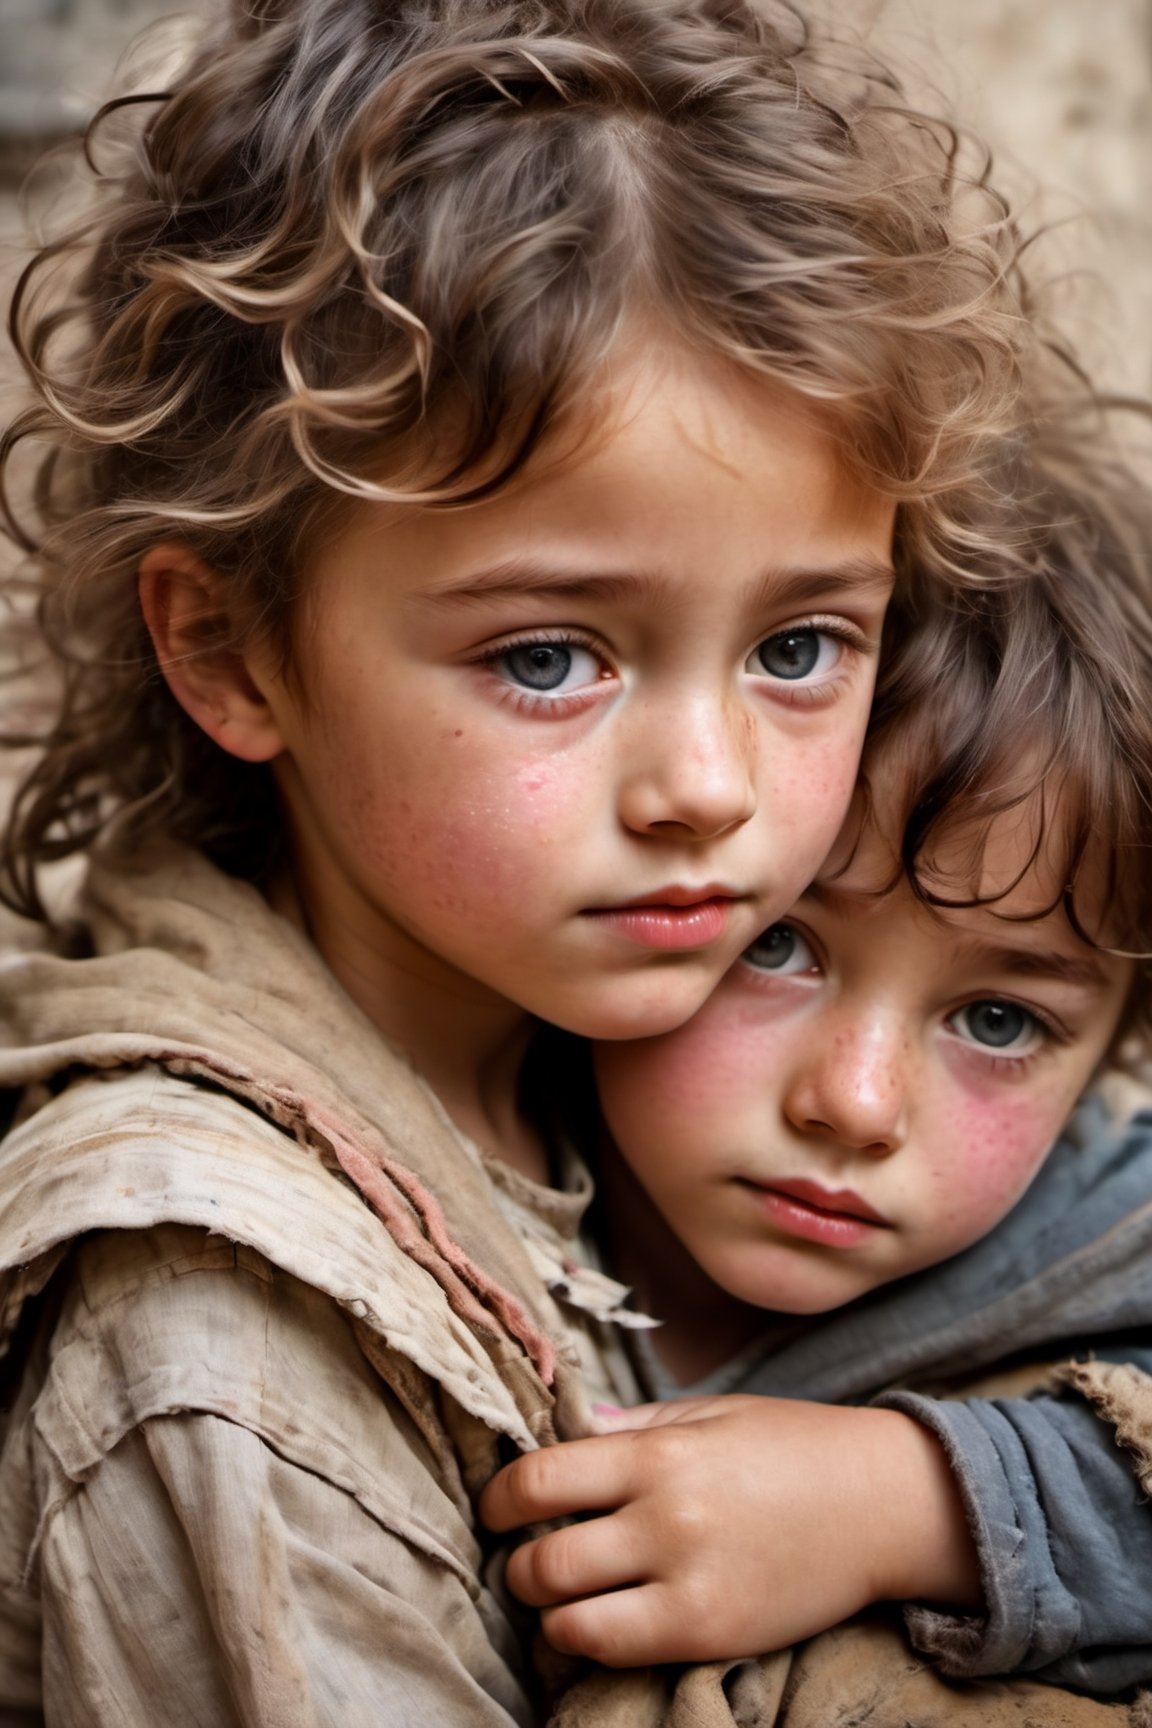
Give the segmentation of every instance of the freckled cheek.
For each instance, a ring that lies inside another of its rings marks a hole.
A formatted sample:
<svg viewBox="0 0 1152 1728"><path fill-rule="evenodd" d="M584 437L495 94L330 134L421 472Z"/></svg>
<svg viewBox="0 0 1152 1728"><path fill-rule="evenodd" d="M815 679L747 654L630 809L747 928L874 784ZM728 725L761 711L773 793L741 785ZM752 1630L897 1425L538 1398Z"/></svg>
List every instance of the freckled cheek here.
<svg viewBox="0 0 1152 1728"><path fill-rule="evenodd" d="M775 751L767 760L764 802L790 845L810 861L809 870L814 870L829 852L843 822L856 781L864 717L862 711L858 724L840 726L818 741L804 743L785 737L769 748Z"/></svg>
<svg viewBox="0 0 1152 1728"><path fill-rule="evenodd" d="M361 761L359 784L350 787L348 802L352 845L385 879L428 889L440 903L496 904L540 889L543 859L551 852L565 856L587 830L580 780L565 772L564 765L543 755L525 759L479 747L464 730L448 729L407 758Z"/></svg>
<svg viewBox="0 0 1152 1728"><path fill-rule="evenodd" d="M1064 1114L1039 1096L974 1097L958 1100L940 1114L938 1132L932 1137L938 1150L932 1176L939 1201L938 1221L959 1233L984 1234L1013 1206L1039 1168L1061 1126Z"/></svg>

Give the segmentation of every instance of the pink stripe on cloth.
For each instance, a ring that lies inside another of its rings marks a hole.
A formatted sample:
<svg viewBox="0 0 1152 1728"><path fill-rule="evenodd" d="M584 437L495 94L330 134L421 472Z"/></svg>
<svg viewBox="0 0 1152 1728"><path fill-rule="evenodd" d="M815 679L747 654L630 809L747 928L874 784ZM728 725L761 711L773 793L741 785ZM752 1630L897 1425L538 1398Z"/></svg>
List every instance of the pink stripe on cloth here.
<svg viewBox="0 0 1152 1728"><path fill-rule="evenodd" d="M450 1302L463 1319L491 1330L489 1315L481 1303L486 1303L507 1330L521 1343L547 1387L553 1386L555 1374L555 1347L546 1334L534 1326L520 1301L476 1265L450 1235L438 1200L410 1170L385 1155L379 1155L379 1169L368 1156L342 1138L329 1123L323 1129L340 1164L391 1231L399 1210L388 1193L389 1186L399 1190L422 1221L428 1237L406 1231L400 1245L436 1277ZM440 1269L445 1262L458 1277L449 1279Z"/></svg>
<svg viewBox="0 0 1152 1728"><path fill-rule="evenodd" d="M556 1351L552 1340L533 1322L520 1300L480 1268L451 1236L439 1201L411 1170L379 1149L370 1154L349 1139L340 1124L324 1107L308 1101L276 1083L254 1077L213 1053L180 1051L159 1057L172 1071L200 1072L205 1078L238 1082L245 1087L244 1097L281 1126L321 1141L392 1235L398 1246L435 1278L456 1315L488 1338L500 1335L494 1320L518 1341L548 1388L555 1384Z"/></svg>

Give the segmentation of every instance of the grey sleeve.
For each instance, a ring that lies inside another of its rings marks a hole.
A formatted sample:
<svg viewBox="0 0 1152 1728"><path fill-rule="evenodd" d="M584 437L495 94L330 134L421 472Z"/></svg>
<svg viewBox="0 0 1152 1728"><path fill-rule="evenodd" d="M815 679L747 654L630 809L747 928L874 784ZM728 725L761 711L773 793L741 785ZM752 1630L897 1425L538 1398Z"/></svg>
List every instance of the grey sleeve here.
<svg viewBox="0 0 1152 1728"><path fill-rule="evenodd" d="M946 1674L957 1677L1024 1672L1102 1695L1152 1681L1152 1510L1137 1481L1130 1455L1118 1445L1113 1428L1076 1396L954 1401L895 1391L875 1400L881 1406L906 1411L937 1435L952 1464L978 1548L986 1599L985 1616L952 1615L914 1604L905 1607L906 1624L914 1646ZM1152 1370L1152 1351L1126 1351L1125 1359Z"/></svg>

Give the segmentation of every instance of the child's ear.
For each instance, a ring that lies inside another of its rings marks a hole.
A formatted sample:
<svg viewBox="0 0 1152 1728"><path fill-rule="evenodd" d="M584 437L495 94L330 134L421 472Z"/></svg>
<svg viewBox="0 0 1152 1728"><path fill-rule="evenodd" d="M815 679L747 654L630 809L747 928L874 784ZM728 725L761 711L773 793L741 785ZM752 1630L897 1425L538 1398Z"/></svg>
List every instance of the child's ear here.
<svg viewBox="0 0 1152 1728"><path fill-rule="evenodd" d="M245 762L266 762L280 754L285 745L272 708L250 672L246 650L234 643L234 629L224 580L187 547L165 543L150 549L139 566L139 591L141 606L161 670L176 700L201 729L226 751Z"/></svg>

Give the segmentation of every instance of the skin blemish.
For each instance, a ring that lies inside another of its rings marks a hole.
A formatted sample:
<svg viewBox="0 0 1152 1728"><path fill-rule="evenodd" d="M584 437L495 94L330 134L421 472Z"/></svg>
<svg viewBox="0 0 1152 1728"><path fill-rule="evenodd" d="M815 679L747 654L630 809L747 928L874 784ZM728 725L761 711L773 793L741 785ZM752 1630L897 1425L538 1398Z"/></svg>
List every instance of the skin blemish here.
<svg viewBox="0 0 1152 1728"><path fill-rule="evenodd" d="M538 794L554 790L557 783L556 771L549 763L536 762L527 764L518 777L518 785L526 794Z"/></svg>

